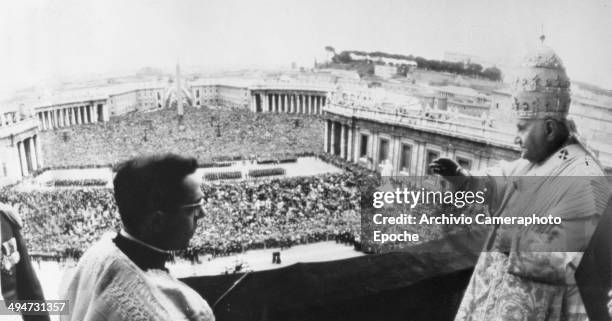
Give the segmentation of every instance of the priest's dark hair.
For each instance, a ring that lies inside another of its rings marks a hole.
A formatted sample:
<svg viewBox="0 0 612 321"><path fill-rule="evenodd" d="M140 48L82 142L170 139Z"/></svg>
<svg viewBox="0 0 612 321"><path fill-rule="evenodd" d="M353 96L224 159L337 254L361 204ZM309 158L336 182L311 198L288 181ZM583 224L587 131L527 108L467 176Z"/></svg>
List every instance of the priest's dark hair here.
<svg viewBox="0 0 612 321"><path fill-rule="evenodd" d="M168 210L185 202L182 182L185 177L195 172L198 166L195 158L182 156L174 154L156 154L136 157L119 164L115 169L116 175L113 181L115 198L124 227L129 231L136 232L139 226L147 216L158 210Z"/></svg>

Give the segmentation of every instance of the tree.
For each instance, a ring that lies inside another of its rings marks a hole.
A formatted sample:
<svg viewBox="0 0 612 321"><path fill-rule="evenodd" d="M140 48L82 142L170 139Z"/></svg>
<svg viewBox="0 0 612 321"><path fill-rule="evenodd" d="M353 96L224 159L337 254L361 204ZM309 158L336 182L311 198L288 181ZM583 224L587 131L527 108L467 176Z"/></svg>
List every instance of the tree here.
<svg viewBox="0 0 612 321"><path fill-rule="evenodd" d="M468 74L473 75L479 75L482 71L482 67L480 64L468 63L466 69Z"/></svg>
<svg viewBox="0 0 612 321"><path fill-rule="evenodd" d="M501 70L494 66L492 67L486 68L482 73L483 76L493 81L501 81L502 75Z"/></svg>
<svg viewBox="0 0 612 321"><path fill-rule="evenodd" d="M331 46L326 46L325 49L325 51L329 52L335 55L336 53L335 49Z"/></svg>
<svg viewBox="0 0 612 321"><path fill-rule="evenodd" d="M333 59L334 62L344 63L348 63L352 62L352 60L349 52L345 51L344 51L339 54L334 56Z"/></svg>

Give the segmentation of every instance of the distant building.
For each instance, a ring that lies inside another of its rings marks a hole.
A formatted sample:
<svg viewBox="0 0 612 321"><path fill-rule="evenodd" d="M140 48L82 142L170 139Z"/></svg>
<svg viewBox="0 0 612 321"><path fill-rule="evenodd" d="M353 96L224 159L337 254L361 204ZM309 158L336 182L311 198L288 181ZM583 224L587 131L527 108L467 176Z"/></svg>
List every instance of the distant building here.
<svg viewBox="0 0 612 321"><path fill-rule="evenodd" d="M433 87L440 100L446 100L446 103L441 105L446 107L449 112L454 112L476 117L483 117L483 115L488 115L491 107L491 102L486 96L471 88L455 86L444 86L440 87Z"/></svg>
<svg viewBox="0 0 612 321"><path fill-rule="evenodd" d="M12 184L18 181L43 167L43 163L40 143L39 138L39 131L38 120L33 116L20 115L15 112L2 112L0 115L0 186Z"/></svg>
<svg viewBox="0 0 612 321"><path fill-rule="evenodd" d="M164 107L164 87L155 87L153 88L148 88L136 89L109 95L108 98L108 103L110 110L110 115L115 116L122 115L130 112L139 111L145 111L157 109Z"/></svg>
<svg viewBox="0 0 612 321"><path fill-rule="evenodd" d="M464 64L478 64L485 68L490 67L496 65L493 61L483 58L479 56L462 53L448 51L444 53L443 61L452 62L460 62Z"/></svg>
<svg viewBox="0 0 612 321"><path fill-rule="evenodd" d="M397 66L393 66L381 65L376 64L375 66L374 64L374 73L375 75L384 79L388 79L398 75L398 68Z"/></svg>
<svg viewBox="0 0 612 321"><path fill-rule="evenodd" d="M245 108L249 108L251 101L250 88L254 81L246 79L202 79L190 83L191 95L193 98L193 104L196 108L202 106L221 105L230 107Z"/></svg>
<svg viewBox="0 0 612 321"><path fill-rule="evenodd" d="M326 68L324 69L319 69L318 72L321 73L328 73L334 76L341 78L349 79L354 80L360 80L360 77L356 70L351 70L338 69L330 68Z"/></svg>

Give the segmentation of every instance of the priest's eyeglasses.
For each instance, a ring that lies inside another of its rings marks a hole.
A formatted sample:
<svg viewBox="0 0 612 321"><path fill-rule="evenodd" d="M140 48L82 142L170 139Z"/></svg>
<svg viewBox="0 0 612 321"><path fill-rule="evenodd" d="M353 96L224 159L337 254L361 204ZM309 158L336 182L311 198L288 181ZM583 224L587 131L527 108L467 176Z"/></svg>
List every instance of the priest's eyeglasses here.
<svg viewBox="0 0 612 321"><path fill-rule="evenodd" d="M200 198L198 202L190 204L188 204L180 206L181 209L193 209L198 208L199 210L197 215L199 219L200 218L203 217L204 212L204 208L205 202L204 198Z"/></svg>

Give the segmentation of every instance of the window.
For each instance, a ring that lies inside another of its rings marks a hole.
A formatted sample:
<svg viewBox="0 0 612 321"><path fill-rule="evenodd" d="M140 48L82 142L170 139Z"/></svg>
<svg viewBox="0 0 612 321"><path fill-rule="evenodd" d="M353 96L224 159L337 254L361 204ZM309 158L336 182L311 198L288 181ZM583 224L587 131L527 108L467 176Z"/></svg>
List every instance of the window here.
<svg viewBox="0 0 612 321"><path fill-rule="evenodd" d="M6 177L8 175L7 170L6 163L2 163L3 171L3 176Z"/></svg>
<svg viewBox="0 0 612 321"><path fill-rule="evenodd" d="M198 88L196 91L196 98L199 98L200 96L200 91Z"/></svg>
<svg viewBox="0 0 612 321"><path fill-rule="evenodd" d="M361 135L360 146L360 152L359 154L360 158L363 157L367 157L368 143L368 135L364 134Z"/></svg>
<svg viewBox="0 0 612 321"><path fill-rule="evenodd" d="M432 174L429 169L428 165L436 159L439 158L439 153L435 151L429 150L427 152L426 165L425 163L426 169L426 174Z"/></svg>
<svg viewBox="0 0 612 321"><path fill-rule="evenodd" d="M409 172L411 159L411 147L410 145L402 144L401 148L400 161L400 170L404 172Z"/></svg>
<svg viewBox="0 0 612 321"><path fill-rule="evenodd" d="M389 158L389 140L385 139L380 139L379 154L379 162L381 162Z"/></svg>

